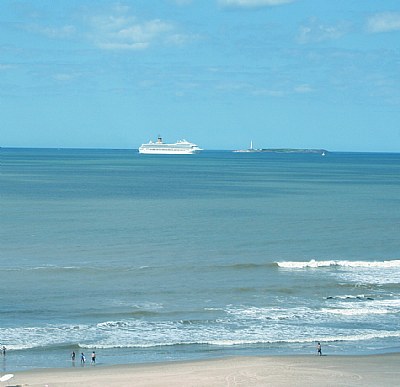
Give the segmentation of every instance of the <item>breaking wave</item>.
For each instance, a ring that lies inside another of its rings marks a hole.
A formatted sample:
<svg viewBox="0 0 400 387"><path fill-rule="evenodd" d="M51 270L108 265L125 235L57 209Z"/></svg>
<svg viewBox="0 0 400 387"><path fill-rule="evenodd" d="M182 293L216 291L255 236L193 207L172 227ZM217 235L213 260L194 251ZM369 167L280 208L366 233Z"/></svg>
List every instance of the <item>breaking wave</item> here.
<svg viewBox="0 0 400 387"><path fill-rule="evenodd" d="M326 260L318 261L313 259L309 261L291 261L275 262L279 267L287 269L293 269L316 268L334 267L357 268L400 268L400 260L369 261L360 261L338 260Z"/></svg>

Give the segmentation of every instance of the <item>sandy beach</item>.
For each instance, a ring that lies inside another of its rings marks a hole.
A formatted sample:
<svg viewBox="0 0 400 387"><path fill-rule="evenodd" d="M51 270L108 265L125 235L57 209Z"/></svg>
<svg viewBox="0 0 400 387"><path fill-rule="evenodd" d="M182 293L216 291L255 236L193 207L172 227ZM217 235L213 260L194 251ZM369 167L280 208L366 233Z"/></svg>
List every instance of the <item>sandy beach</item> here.
<svg viewBox="0 0 400 387"><path fill-rule="evenodd" d="M39 386L43 387L68 386L84 386L88 387L107 386L255 386L308 386L312 385L323 386L399 386L400 372L400 354L389 354L385 355L357 356L285 356L263 357L241 357L213 360L190 362L176 362L158 364L103 366L99 365L64 369L46 369L20 372L16 372L14 378L1 385L6 386Z"/></svg>

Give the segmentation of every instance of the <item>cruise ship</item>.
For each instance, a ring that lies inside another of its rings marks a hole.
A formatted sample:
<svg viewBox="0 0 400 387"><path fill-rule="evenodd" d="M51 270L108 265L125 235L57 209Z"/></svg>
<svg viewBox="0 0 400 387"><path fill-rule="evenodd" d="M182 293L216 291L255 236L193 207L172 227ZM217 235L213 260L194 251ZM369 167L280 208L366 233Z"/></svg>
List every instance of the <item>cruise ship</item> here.
<svg viewBox="0 0 400 387"><path fill-rule="evenodd" d="M146 154L192 154L197 153L202 150L197 145L186 140L180 140L175 143L164 143L160 135L156 142L150 141L149 143L143 144L139 147L139 153Z"/></svg>

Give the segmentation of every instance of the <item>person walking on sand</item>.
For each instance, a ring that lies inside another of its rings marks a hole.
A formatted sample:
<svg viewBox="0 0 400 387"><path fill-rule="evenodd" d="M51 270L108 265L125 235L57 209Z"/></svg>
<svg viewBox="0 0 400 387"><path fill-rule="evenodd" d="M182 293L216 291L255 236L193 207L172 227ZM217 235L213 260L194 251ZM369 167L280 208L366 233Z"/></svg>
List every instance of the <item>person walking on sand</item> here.
<svg viewBox="0 0 400 387"><path fill-rule="evenodd" d="M320 356L322 356L322 350L320 342L318 342L317 345L317 354Z"/></svg>
<svg viewBox="0 0 400 387"><path fill-rule="evenodd" d="M94 364L95 364L96 359L96 355L94 350L91 355L91 363Z"/></svg>

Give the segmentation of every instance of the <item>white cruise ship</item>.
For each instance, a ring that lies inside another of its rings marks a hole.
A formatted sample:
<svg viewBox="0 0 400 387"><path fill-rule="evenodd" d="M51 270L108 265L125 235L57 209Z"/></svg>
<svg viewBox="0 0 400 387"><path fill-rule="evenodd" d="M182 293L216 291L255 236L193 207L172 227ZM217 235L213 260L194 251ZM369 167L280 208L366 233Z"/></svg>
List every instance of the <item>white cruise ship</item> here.
<svg viewBox="0 0 400 387"><path fill-rule="evenodd" d="M150 141L149 143L143 144L139 147L139 153L146 154L190 154L197 153L202 150L196 144L183 140L178 141L175 143L168 144L163 142L161 137L159 136L156 142Z"/></svg>

